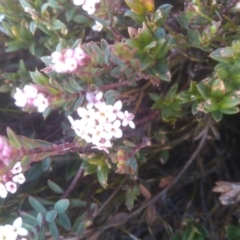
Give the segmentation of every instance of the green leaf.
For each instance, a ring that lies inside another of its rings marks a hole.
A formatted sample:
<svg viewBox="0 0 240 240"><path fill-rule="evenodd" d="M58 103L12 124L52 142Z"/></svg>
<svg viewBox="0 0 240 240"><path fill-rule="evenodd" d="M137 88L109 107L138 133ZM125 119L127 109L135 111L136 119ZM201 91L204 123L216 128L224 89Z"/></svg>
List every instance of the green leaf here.
<svg viewBox="0 0 240 240"><path fill-rule="evenodd" d="M52 236L55 240L58 240L59 238L59 234L58 229L54 221L52 222L50 222L49 225L49 230Z"/></svg>
<svg viewBox="0 0 240 240"><path fill-rule="evenodd" d="M228 240L239 240L240 238L240 226L239 224L237 225L230 225L226 227L226 231L227 237Z"/></svg>
<svg viewBox="0 0 240 240"><path fill-rule="evenodd" d="M109 169L107 165L105 164L98 166L97 169L97 176L99 181L101 185L105 188L107 187L107 182Z"/></svg>
<svg viewBox="0 0 240 240"><path fill-rule="evenodd" d="M49 188L53 190L55 192L60 194L64 193L64 190L58 185L52 181L50 180L48 180L48 184Z"/></svg>
<svg viewBox="0 0 240 240"><path fill-rule="evenodd" d="M45 227L42 227L38 233L38 239L36 240L45 240L46 239L45 232L46 232Z"/></svg>
<svg viewBox="0 0 240 240"><path fill-rule="evenodd" d="M34 83L41 85L43 85L43 86L47 84L48 84L48 78L41 73L37 70L34 72L30 72L30 75Z"/></svg>
<svg viewBox="0 0 240 240"><path fill-rule="evenodd" d="M17 137L15 133L10 129L12 128L7 127L7 134L9 139L11 143L12 144L18 149L22 148L21 147L21 146L20 142L19 142Z"/></svg>
<svg viewBox="0 0 240 240"><path fill-rule="evenodd" d="M60 223L65 230L70 231L71 229L71 223L69 218L66 213L62 213L58 214L58 219Z"/></svg>
<svg viewBox="0 0 240 240"><path fill-rule="evenodd" d="M155 47L156 47L157 43L156 41L153 41L147 45L143 48L143 52L147 52L151 49Z"/></svg>
<svg viewBox="0 0 240 240"><path fill-rule="evenodd" d="M170 81L171 79L171 74L168 67L167 63L163 61L158 61L158 62L155 66L148 69L147 71L155 77L161 79L161 80Z"/></svg>
<svg viewBox="0 0 240 240"><path fill-rule="evenodd" d="M218 49L217 49L212 52L211 51L210 57L215 60L219 62L225 63L229 63L233 60L231 59L230 59L224 56L223 57L223 53L222 55L223 51L225 51L225 48L220 48Z"/></svg>
<svg viewBox="0 0 240 240"><path fill-rule="evenodd" d="M54 209L56 211L58 212L56 213L62 213L66 211L70 204L70 201L67 199L63 199L59 200L56 204L55 202Z"/></svg>
<svg viewBox="0 0 240 240"><path fill-rule="evenodd" d="M38 212L37 217L38 226L41 228L43 224L43 216L40 212L39 214Z"/></svg>
<svg viewBox="0 0 240 240"><path fill-rule="evenodd" d="M214 81L211 87L211 92L213 96L217 97L221 97L226 93L226 89L224 83L221 79L218 79L214 80Z"/></svg>
<svg viewBox="0 0 240 240"><path fill-rule="evenodd" d="M147 57L144 55L140 56L139 58L141 66L141 69L142 71L147 69L148 68L153 65L154 61L154 58L150 56L147 56Z"/></svg>
<svg viewBox="0 0 240 240"><path fill-rule="evenodd" d="M239 113L239 109L238 106L236 106L231 108L225 109L219 109L222 113L226 114L230 114L228 115L233 114Z"/></svg>
<svg viewBox="0 0 240 240"><path fill-rule="evenodd" d="M33 216L26 212L19 210L18 211L19 215L23 218L23 222L26 224L31 224L29 225L36 226L38 224L38 220Z"/></svg>
<svg viewBox="0 0 240 240"><path fill-rule="evenodd" d="M157 102L157 101L161 100L161 98L158 94L150 93L149 92L149 96L153 101Z"/></svg>
<svg viewBox="0 0 240 240"><path fill-rule="evenodd" d="M124 16L130 17L131 18L135 21L141 23L142 23L146 21L146 16L144 15L140 15L133 11L129 10L130 11L126 11Z"/></svg>
<svg viewBox="0 0 240 240"><path fill-rule="evenodd" d="M20 0L20 4L21 4L23 8L28 8L33 9L33 6L30 4L25 0Z"/></svg>
<svg viewBox="0 0 240 240"><path fill-rule="evenodd" d="M177 92L178 88L178 84L174 84L169 90L166 96L166 98L170 98L170 99L174 98Z"/></svg>
<svg viewBox="0 0 240 240"><path fill-rule="evenodd" d="M132 169L135 173L136 172L138 168L138 165L135 157L134 156L132 157L129 159L128 158L129 164L129 165Z"/></svg>
<svg viewBox="0 0 240 240"><path fill-rule="evenodd" d="M46 172L50 169L51 165L51 161L52 162L50 157L47 158L42 161L42 169L45 173Z"/></svg>
<svg viewBox="0 0 240 240"><path fill-rule="evenodd" d="M219 107L219 106L215 99L211 98L210 98L206 100L204 104L204 106L207 110L213 112L211 111L216 111Z"/></svg>
<svg viewBox="0 0 240 240"><path fill-rule="evenodd" d="M71 85L75 90L76 93L76 89L78 91L82 91L83 89L74 78L70 78L69 81L69 82Z"/></svg>
<svg viewBox="0 0 240 240"><path fill-rule="evenodd" d="M209 98L210 96L211 98L211 91L210 87L205 84L202 82L201 82L195 86L197 87L197 88L199 92L205 100Z"/></svg>
<svg viewBox="0 0 240 240"><path fill-rule="evenodd" d="M57 213L55 210L52 210L48 212L47 213L45 217L46 221L48 222L52 222L56 219Z"/></svg>
<svg viewBox="0 0 240 240"><path fill-rule="evenodd" d="M217 110L218 111L211 112L211 114L215 121L218 122L222 120L223 114L221 111Z"/></svg>
<svg viewBox="0 0 240 240"><path fill-rule="evenodd" d="M134 205L134 201L137 199L137 195L139 195L139 190L137 186L133 186L135 187L127 187L126 195L126 199L125 203L128 209L131 211Z"/></svg>
<svg viewBox="0 0 240 240"><path fill-rule="evenodd" d="M52 19L50 24L49 29L54 30L61 30L62 28L66 28L66 25L61 21L57 19Z"/></svg>
<svg viewBox="0 0 240 240"><path fill-rule="evenodd" d="M73 87L70 83L65 80L63 82L63 86L66 91L70 93L76 93L78 90Z"/></svg>
<svg viewBox="0 0 240 240"><path fill-rule="evenodd" d="M239 104L240 102L240 101L237 97L233 96L227 96L225 97L224 97L219 105L219 108L224 109L231 108Z"/></svg>
<svg viewBox="0 0 240 240"><path fill-rule="evenodd" d="M47 212L46 208L35 198L30 196L28 198L30 204L36 211L41 213L45 216Z"/></svg>
<svg viewBox="0 0 240 240"><path fill-rule="evenodd" d="M26 176L27 182L35 181L35 180L40 178L43 175L42 164L40 161L39 163L37 163L31 166L30 170L27 172ZM30 159L31 161L31 158Z"/></svg>

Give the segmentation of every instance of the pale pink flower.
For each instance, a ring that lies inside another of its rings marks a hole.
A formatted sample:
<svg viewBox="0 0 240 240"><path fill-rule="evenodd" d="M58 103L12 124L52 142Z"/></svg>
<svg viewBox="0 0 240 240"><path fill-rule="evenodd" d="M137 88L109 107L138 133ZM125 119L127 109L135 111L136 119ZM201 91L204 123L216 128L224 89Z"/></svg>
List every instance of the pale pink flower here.
<svg viewBox="0 0 240 240"><path fill-rule="evenodd" d="M26 181L25 177L21 172L20 174L13 176L12 181L13 179L13 182L17 183L22 184Z"/></svg>
<svg viewBox="0 0 240 240"><path fill-rule="evenodd" d="M62 61L63 57L62 53L56 51L51 54L52 59L52 63L56 63L60 61Z"/></svg>
<svg viewBox="0 0 240 240"><path fill-rule="evenodd" d="M44 112L45 110L49 105L48 99L41 93L40 93L36 96L38 97L34 100L33 105L38 108L38 112Z"/></svg>
<svg viewBox="0 0 240 240"><path fill-rule="evenodd" d="M16 174L23 172L22 171L21 162L17 162L13 167L11 170L11 173Z"/></svg>
<svg viewBox="0 0 240 240"><path fill-rule="evenodd" d="M64 55L65 58L72 58L74 54L74 50L69 48L70 49L66 49Z"/></svg>
<svg viewBox="0 0 240 240"><path fill-rule="evenodd" d="M73 72L77 69L78 65L78 64L75 58L67 58L65 59L65 63L67 70L67 72Z"/></svg>
<svg viewBox="0 0 240 240"><path fill-rule="evenodd" d="M24 92L24 91L18 88L16 88L16 92L13 97L14 97L15 101L15 105L19 107L24 107L27 103L27 97Z"/></svg>
<svg viewBox="0 0 240 240"><path fill-rule="evenodd" d="M102 99L103 95L103 93L101 92L99 92L95 94L87 92L86 94L86 98L88 102L87 107L89 109L93 107L94 105L97 109L99 105L99 104L103 102L99 101Z"/></svg>
<svg viewBox="0 0 240 240"><path fill-rule="evenodd" d="M38 93L38 90L33 86L29 85L25 85L23 89L25 94L27 98L36 98Z"/></svg>
<svg viewBox="0 0 240 240"><path fill-rule="evenodd" d="M74 49L73 57L78 61L81 61L86 55L84 51L79 47L78 47Z"/></svg>
<svg viewBox="0 0 240 240"><path fill-rule="evenodd" d="M13 194L14 193L17 191L17 185L14 183L10 181L9 181L5 183L6 190L11 193Z"/></svg>
<svg viewBox="0 0 240 240"><path fill-rule="evenodd" d="M0 184L0 197L2 198L6 198L6 197L8 193L5 187L1 182Z"/></svg>
<svg viewBox="0 0 240 240"><path fill-rule="evenodd" d="M135 125L133 121L131 120L134 119L134 115L133 114L128 112L129 111L125 111L124 113L124 117L122 122L122 126L127 126L128 124L131 128L135 128Z"/></svg>
<svg viewBox="0 0 240 240"><path fill-rule="evenodd" d="M68 70L68 66L64 63L66 62L61 61L57 61L52 67L56 72L61 73L66 73Z"/></svg>

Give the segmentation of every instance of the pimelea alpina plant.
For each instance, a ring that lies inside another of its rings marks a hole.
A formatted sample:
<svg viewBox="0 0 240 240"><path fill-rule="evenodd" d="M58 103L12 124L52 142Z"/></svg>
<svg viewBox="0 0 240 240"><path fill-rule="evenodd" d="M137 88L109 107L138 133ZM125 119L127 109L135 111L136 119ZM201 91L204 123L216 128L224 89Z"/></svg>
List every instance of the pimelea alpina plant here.
<svg viewBox="0 0 240 240"><path fill-rule="evenodd" d="M10 125L18 132L23 133L29 137L16 134L7 127L7 137L0 136L0 197L6 208L5 212L20 216L12 225L0 226L0 238L9 239L34 239L38 240L55 239L95 239L107 229L124 223L146 209L143 216L146 220L148 229L152 236L158 210L154 204L160 199L166 199L167 191L177 183L181 184L180 178L203 148L204 144L211 133L217 136L214 120L219 123L225 114L235 114L239 112L240 93L240 42L232 32L238 32L239 21L236 14L239 10L239 4L235 1L221 1L221 5L213 1L185 1L182 12L171 14L171 4L165 4L155 8L153 0L125 0L126 5L120 0L71 0L51 1L21 0L19 4L12 0L2 0L0 10L0 31L7 35L6 44L8 52L24 49L21 56L29 49L31 55L41 59L43 63L30 60L19 63L19 72L12 74L8 70L16 67L15 62L10 64L6 56L7 71L2 74L0 91L10 91L17 107L11 112L23 110L30 113L36 112L41 113L48 127L46 131L35 131L43 125L38 119L25 132L25 126L15 123ZM181 170L175 168L171 177L157 166L167 162L171 148L190 138L192 146L200 139L199 145ZM205 239L209 236L197 221L188 220L172 239ZM233 200L229 191L223 193L230 199L223 204L239 200L236 184L231 184L235 187ZM139 199L134 213L127 213L134 208L134 203L140 193L145 200ZM98 182L104 188L109 187L110 196L97 186ZM115 216L105 216L106 205ZM55 121L56 131L48 122L52 117ZM48 140L52 142L35 139L36 135ZM122 212L123 198L127 207ZM202 177L205 165L201 161ZM53 191L53 195L46 189L46 185ZM24 115L30 118L40 114ZM147 179L145 175L158 175ZM158 193L157 186L164 189ZM29 73L27 69L37 69ZM27 196L29 204L24 204ZM222 186L219 181L219 193ZM92 178L85 175L94 174ZM4 130L0 124L0 131ZM99 181L92 181L94 177Z"/></svg>

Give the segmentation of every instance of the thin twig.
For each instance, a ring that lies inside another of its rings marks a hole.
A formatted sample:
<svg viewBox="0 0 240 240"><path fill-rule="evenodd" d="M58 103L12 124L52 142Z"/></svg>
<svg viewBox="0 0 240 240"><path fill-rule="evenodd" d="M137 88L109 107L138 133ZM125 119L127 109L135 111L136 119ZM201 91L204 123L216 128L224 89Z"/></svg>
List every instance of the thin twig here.
<svg viewBox="0 0 240 240"><path fill-rule="evenodd" d="M209 124L207 124L207 125L203 131L204 131L200 142L198 146L189 159L183 168L179 173L174 179L170 185L169 185L153 198L148 201L145 203L139 208L133 212L129 215L129 219L134 216L138 214L148 206L154 203L162 197L166 195L169 189L173 187L179 180L192 163L202 149L206 140L209 127Z"/></svg>
<svg viewBox="0 0 240 240"><path fill-rule="evenodd" d="M83 176L84 170L81 166L80 166L78 171L75 176L73 180L66 191L65 192L62 196L61 199L63 199L67 198L70 193L75 187L80 178Z"/></svg>
<svg viewBox="0 0 240 240"><path fill-rule="evenodd" d="M95 214L94 218L97 218L95 217L99 215L99 214L111 200L117 193L121 188L126 181L127 179L127 178L126 176L123 180L111 195L103 204L99 209L97 213Z"/></svg>

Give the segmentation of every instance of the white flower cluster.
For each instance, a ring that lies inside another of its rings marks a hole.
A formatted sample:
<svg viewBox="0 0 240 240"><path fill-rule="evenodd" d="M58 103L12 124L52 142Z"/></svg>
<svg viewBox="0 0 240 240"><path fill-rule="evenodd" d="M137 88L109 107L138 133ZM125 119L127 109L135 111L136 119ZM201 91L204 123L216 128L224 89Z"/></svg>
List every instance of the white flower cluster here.
<svg viewBox="0 0 240 240"><path fill-rule="evenodd" d="M17 162L11 170L6 174L1 176L0 179L1 179L0 186L0 197L2 198L6 198L8 193L9 192L13 194L14 193L17 191L17 184L23 184L25 181L26 180L22 172L21 162Z"/></svg>
<svg viewBox="0 0 240 240"><path fill-rule="evenodd" d="M16 93L14 94L15 104L20 107L24 107L37 108L38 112L43 112L49 105L48 99L41 93L38 92L37 88L31 85L25 85L23 89L19 89L19 88L16 89Z"/></svg>
<svg viewBox="0 0 240 240"><path fill-rule="evenodd" d="M14 221L13 225L9 225L9 224L2 226L0 226L0 239L5 240L14 240L18 239L22 240L26 240L27 239L23 237L19 238L21 236L26 236L28 235L28 231L24 228L22 228L22 219L23 218L19 217Z"/></svg>
<svg viewBox="0 0 240 240"><path fill-rule="evenodd" d="M53 66L52 67L56 72L61 73L72 73L77 72L78 68L86 66L89 61L89 56L85 54L85 52L79 47L78 47L74 49L65 49L61 51L63 52L58 52L56 51L51 54Z"/></svg>
<svg viewBox="0 0 240 240"><path fill-rule="evenodd" d="M78 115L82 118L79 120L74 120L69 116L69 120L76 134L89 143L93 143L98 149L108 152L107 148L112 147L111 139L116 138L121 138L123 134L121 126L125 126L129 125L131 128L135 128L135 125L133 121L134 115L128 111L122 112L122 103L119 99L114 105L108 105L103 101L101 101L103 94L101 91L96 93L87 93L86 98L88 102L85 109L84 107L77 108Z"/></svg>
<svg viewBox="0 0 240 240"><path fill-rule="evenodd" d="M95 4L100 2L100 0L73 0L73 3L78 6L82 5L82 9L84 10L90 15L94 13L96 11Z"/></svg>

